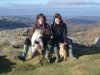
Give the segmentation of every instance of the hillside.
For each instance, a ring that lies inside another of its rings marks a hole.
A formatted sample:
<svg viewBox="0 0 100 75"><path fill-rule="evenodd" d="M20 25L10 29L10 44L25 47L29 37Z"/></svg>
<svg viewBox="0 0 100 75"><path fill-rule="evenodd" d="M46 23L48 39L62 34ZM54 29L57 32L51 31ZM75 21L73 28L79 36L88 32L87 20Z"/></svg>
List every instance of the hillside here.
<svg viewBox="0 0 100 75"><path fill-rule="evenodd" d="M2 16L4 17L0 17L0 30L6 30L19 28L23 28L32 26L33 20L32 19L27 17L23 17L11 16Z"/></svg>
<svg viewBox="0 0 100 75"><path fill-rule="evenodd" d="M74 54L77 58L77 60L68 60L64 62L62 61L59 63L54 63L55 56L53 53L52 56L53 59L50 60L53 60L52 63L46 63L48 62L44 59L43 59L40 64L39 61L42 59L41 56L37 56L34 58L30 60L30 53L28 53L27 61L23 62L18 59L17 60L17 55L19 55L22 50L22 45L21 47L17 47L17 48L12 46L8 43L5 42L5 43L1 45L3 46L0 46L0 75L23 75L21 74L28 75L34 75L34 74L38 75L42 74L49 75L67 75L65 74L72 75L99 75L100 73L100 63L99 65L100 59L99 60L100 54L100 49L96 49L84 46L81 46L81 44L78 44L74 45ZM13 39L12 41L14 41ZM41 64L42 62L42 66ZM13 38L14 40L14 37ZM1 48L2 47L4 48Z"/></svg>
<svg viewBox="0 0 100 75"><path fill-rule="evenodd" d="M99 24L95 25L94 23L90 25L81 24L83 25L78 24L72 25L68 25L68 33L69 37L71 37L74 43L73 44L73 50L74 56L78 58L76 60L72 60L62 61L59 63L54 63L55 57L54 53L51 54L52 58L51 57L52 62L50 63L47 62L44 58L42 59L40 55L39 55L34 58L30 60L30 51L29 52L27 57L27 61L23 62L18 59L17 56L22 52L23 46L24 41L27 36L30 29L30 27L27 27L27 25L23 28L19 26L18 28L12 29L9 30L5 28L7 30L0 31L0 75L34 75L100 75L100 49L96 48L93 47L94 41L96 37L100 37L100 26ZM18 20L14 21L18 23ZM9 20L9 21L13 21L12 20L13 19ZM21 21L21 22L26 24L26 23ZM7 22L5 21L4 21L5 23ZM8 20L6 21L8 22ZM99 19L98 20L99 22Z"/></svg>
<svg viewBox="0 0 100 75"><path fill-rule="evenodd" d="M34 23L35 17L36 16L30 17L32 16L24 16L26 17L22 16L0 16L0 30L12 29L21 28L33 26L31 25ZM92 26L99 25L100 23L100 17L85 16L79 16L77 17L70 17L72 18L65 17L63 18L64 22L68 25L66 26L73 26L71 25L77 26L75 25L80 26L85 26L86 27L92 25ZM52 16L48 15L47 16L47 21L50 25L52 22Z"/></svg>
<svg viewBox="0 0 100 75"><path fill-rule="evenodd" d="M96 25L100 23L100 17L87 16L76 16L78 17L73 17L65 20L67 21L67 22L74 25L80 24L81 25L91 25L95 24Z"/></svg>
<svg viewBox="0 0 100 75"><path fill-rule="evenodd" d="M95 38L100 37L100 26L97 26L93 28L92 29L80 32L74 33L74 36L80 37L82 42L86 45L93 45Z"/></svg>
<svg viewBox="0 0 100 75"><path fill-rule="evenodd" d="M17 59L16 57L19 52L21 49L8 48L2 51L0 51L0 75L23 75L21 74L28 75L38 75L42 74L47 75L68 75L66 74L71 75L99 75L100 73L100 57L99 59L100 55L100 50L94 50L90 48L78 48L77 46L76 50L74 47L74 49L77 53L78 59L76 60L70 60L63 62L58 63L54 63L54 61L51 63L47 63L46 60L42 60L42 66L39 62L39 64L38 63L40 60L42 58L39 59L39 56L36 57L31 60L30 61L28 57L27 60L26 62L23 62Z"/></svg>

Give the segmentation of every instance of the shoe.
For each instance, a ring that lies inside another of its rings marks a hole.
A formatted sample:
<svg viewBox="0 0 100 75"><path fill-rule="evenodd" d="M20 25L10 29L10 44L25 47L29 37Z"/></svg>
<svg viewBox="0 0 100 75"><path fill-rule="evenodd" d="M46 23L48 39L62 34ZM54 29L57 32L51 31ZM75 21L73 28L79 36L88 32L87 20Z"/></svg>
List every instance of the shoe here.
<svg viewBox="0 0 100 75"><path fill-rule="evenodd" d="M45 55L45 57L48 63L49 62L50 64L50 59Z"/></svg>
<svg viewBox="0 0 100 75"><path fill-rule="evenodd" d="M70 60L76 60L76 57L72 57L70 58L68 59Z"/></svg>
<svg viewBox="0 0 100 75"><path fill-rule="evenodd" d="M55 63L59 63L59 60L57 59L56 58Z"/></svg>
<svg viewBox="0 0 100 75"><path fill-rule="evenodd" d="M17 56L17 58L24 62L25 61L25 57L21 56Z"/></svg>

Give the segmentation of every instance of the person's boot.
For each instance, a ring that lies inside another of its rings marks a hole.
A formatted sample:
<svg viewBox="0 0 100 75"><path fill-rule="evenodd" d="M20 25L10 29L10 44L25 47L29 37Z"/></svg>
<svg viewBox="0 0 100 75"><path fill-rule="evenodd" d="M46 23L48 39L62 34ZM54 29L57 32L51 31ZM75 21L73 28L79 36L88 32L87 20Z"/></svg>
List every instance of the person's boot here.
<svg viewBox="0 0 100 75"><path fill-rule="evenodd" d="M50 63L49 54L51 52L46 49L46 53L45 56L46 60Z"/></svg>
<svg viewBox="0 0 100 75"><path fill-rule="evenodd" d="M72 49L73 51L72 45L69 45L69 59L71 60L75 60L77 58L75 57L74 57L73 53Z"/></svg>
<svg viewBox="0 0 100 75"><path fill-rule="evenodd" d="M18 56L19 59L23 61L25 61L25 60L29 47L28 45L24 45L23 51L21 55Z"/></svg>
<svg viewBox="0 0 100 75"><path fill-rule="evenodd" d="M56 56L55 64L56 62L57 64L60 60L59 53L59 51L57 47L54 47L54 52Z"/></svg>
<svg viewBox="0 0 100 75"><path fill-rule="evenodd" d="M50 62L50 60L49 55L52 48L51 44L47 44L46 53L45 57L48 62Z"/></svg>

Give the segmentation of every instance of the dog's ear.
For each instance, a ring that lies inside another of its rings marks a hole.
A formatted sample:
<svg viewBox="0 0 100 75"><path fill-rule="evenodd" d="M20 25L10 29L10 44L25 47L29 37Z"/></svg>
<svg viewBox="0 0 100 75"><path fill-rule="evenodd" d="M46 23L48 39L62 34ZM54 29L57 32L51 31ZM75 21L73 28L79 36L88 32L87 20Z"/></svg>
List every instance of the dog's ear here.
<svg viewBox="0 0 100 75"><path fill-rule="evenodd" d="M36 32L39 30L35 29L35 33Z"/></svg>
<svg viewBox="0 0 100 75"><path fill-rule="evenodd" d="M59 48L61 46L61 42L59 42Z"/></svg>

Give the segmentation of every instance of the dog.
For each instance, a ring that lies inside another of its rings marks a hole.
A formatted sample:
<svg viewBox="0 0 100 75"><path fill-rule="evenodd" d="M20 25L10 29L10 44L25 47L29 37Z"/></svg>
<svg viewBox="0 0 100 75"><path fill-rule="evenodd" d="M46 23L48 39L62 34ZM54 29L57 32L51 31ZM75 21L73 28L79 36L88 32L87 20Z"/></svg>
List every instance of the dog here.
<svg viewBox="0 0 100 75"><path fill-rule="evenodd" d="M42 36L42 31L40 29L36 29L34 32L34 34L32 36L31 42L32 46L31 53L31 59L33 57L36 51L37 51L41 54L42 54L43 46L42 38L43 34Z"/></svg>
<svg viewBox="0 0 100 75"><path fill-rule="evenodd" d="M60 47L59 52L60 58L64 60L62 61L66 61L68 58L68 54L64 43L59 43L59 49Z"/></svg>

